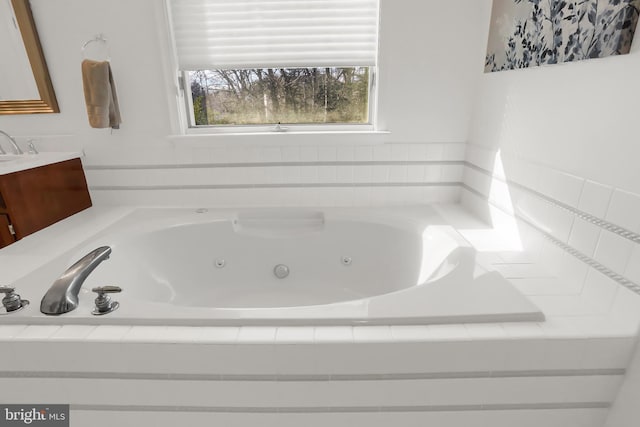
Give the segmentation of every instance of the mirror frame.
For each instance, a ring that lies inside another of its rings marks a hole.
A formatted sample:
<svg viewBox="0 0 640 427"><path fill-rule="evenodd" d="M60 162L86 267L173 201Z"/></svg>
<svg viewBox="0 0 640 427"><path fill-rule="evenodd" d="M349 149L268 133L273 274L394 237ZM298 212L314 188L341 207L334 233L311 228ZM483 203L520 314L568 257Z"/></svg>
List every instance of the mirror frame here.
<svg viewBox="0 0 640 427"><path fill-rule="evenodd" d="M18 100L0 101L0 115L7 114L59 113L59 108L38 35L30 5L28 0L11 0L11 1L29 60L40 98L35 100Z"/></svg>

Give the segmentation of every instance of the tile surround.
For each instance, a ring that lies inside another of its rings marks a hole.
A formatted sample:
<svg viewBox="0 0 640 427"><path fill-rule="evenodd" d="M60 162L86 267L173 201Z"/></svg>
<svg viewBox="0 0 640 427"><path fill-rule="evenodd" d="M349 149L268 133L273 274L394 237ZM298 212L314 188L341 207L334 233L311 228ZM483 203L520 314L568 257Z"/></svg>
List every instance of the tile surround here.
<svg viewBox="0 0 640 427"><path fill-rule="evenodd" d="M91 194L96 204L133 204L133 199L144 205L166 205L176 198L174 192L181 192L176 203L196 205L202 198L197 194L204 195L204 200L225 200L214 205L271 206L274 199L286 206L306 206L313 203L305 200L301 190L310 191L316 205L371 206L382 204L403 205L458 201L464 168L465 143L445 143L441 144L387 144L344 146L199 147L191 148L176 146L175 151L183 154L170 161L161 153L133 153L125 159L111 155L102 149L99 157L89 153L84 163ZM225 190L234 190L234 195L225 195ZM261 195L251 190L262 189Z"/></svg>
<svg viewBox="0 0 640 427"><path fill-rule="evenodd" d="M521 229L531 228L537 230L559 248L586 264L589 268L589 277L598 272L640 294L640 288L632 257L637 253L640 242L640 196L595 182L535 164L513 155L501 153L501 161L507 172L492 171L496 155L493 151L471 144L468 148L463 190L463 205L484 216L481 200L513 216L518 220ZM546 261L556 270L568 266L566 261L560 262L559 256L548 256ZM584 285L585 276L579 275L579 281Z"/></svg>

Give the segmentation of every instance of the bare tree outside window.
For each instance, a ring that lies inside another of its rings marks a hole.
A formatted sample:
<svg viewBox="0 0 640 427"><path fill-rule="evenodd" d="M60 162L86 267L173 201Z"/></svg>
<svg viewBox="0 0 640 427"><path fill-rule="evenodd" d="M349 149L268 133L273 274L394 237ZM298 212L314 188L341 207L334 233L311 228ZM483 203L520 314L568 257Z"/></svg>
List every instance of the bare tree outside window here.
<svg viewBox="0 0 640 427"><path fill-rule="evenodd" d="M262 68L227 70L208 70L188 71L188 75L193 105L194 126L274 124L278 123L295 124L321 124L326 123L361 124L370 122L368 109L370 72L368 67L325 68Z"/></svg>

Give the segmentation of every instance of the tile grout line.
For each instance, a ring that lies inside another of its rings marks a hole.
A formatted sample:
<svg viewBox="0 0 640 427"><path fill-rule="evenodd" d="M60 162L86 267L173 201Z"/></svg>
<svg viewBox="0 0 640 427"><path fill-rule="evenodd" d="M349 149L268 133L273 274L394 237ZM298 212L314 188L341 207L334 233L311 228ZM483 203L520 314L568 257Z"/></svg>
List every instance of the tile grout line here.
<svg viewBox="0 0 640 427"><path fill-rule="evenodd" d="M167 164L113 165L88 165L84 166L84 170L144 170L167 169L196 169L237 168L284 167L306 167L329 166L439 166L437 165L445 166L449 165L456 166L465 166L465 160L419 160L415 161L409 160L404 161L400 160L378 161L374 160L360 161L351 160L347 161L338 161L296 161L264 162L241 162L199 163Z"/></svg>
<svg viewBox="0 0 640 427"><path fill-rule="evenodd" d="M456 181L448 181L444 182L390 182L386 183L382 182L360 183L296 183L290 184L286 183L276 184L250 184L190 185L158 185L142 186L138 185L128 186L89 186L89 189L94 191L159 190L212 190L235 189L267 189L290 188L370 188L393 187L462 187L463 183Z"/></svg>
<svg viewBox="0 0 640 427"><path fill-rule="evenodd" d="M113 380L144 380L177 381L264 382L326 382L401 381L448 379L493 379L516 378L580 377L601 376L623 376L627 371L622 368L605 369L546 370L522 371L480 371L458 372L416 373L382 374L311 374L307 375L291 374L256 375L246 374L172 374L144 373L94 372L63 372L9 371L0 372L0 378L9 379L51 379L68 380L79 379L94 380L98 379Z"/></svg>
<svg viewBox="0 0 640 427"><path fill-rule="evenodd" d="M135 405L74 404L70 405L70 410L87 411L116 411L139 412L183 412L198 413L202 412L227 413L278 413L282 414L293 413L352 413L411 412L442 412L465 411L497 411L540 410L601 409L607 409L611 406L610 402L565 402L561 403L535 403L446 405L380 406L352 406L336 407L328 406L296 407L292 406L286 407L217 406L169 406Z"/></svg>

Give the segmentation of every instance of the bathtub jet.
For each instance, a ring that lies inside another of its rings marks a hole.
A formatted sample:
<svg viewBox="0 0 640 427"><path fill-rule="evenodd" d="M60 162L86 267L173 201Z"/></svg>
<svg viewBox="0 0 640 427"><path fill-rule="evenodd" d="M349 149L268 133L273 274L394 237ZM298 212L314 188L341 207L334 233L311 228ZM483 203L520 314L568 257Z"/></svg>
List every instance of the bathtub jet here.
<svg viewBox="0 0 640 427"><path fill-rule="evenodd" d="M42 299L40 307L41 312L48 315L60 315L74 310L78 305L79 298L78 297L80 290L84 282L91 272L103 261L109 258L112 250L109 246L102 246L90 252L66 270L52 285Z"/></svg>

